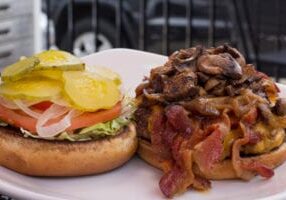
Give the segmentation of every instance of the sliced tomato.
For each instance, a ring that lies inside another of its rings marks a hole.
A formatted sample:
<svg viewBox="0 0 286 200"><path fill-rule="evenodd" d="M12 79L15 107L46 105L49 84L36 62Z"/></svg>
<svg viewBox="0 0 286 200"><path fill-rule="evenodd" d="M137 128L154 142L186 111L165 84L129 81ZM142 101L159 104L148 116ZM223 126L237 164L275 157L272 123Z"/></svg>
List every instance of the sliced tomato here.
<svg viewBox="0 0 286 200"><path fill-rule="evenodd" d="M9 109L5 107L0 104L0 119L9 124L17 127L21 127L29 131L34 132L35 132L36 126L36 120L33 118L19 112L12 110Z"/></svg>
<svg viewBox="0 0 286 200"><path fill-rule="evenodd" d="M121 103L119 102L112 108L111 109L94 112L86 112L81 115L77 117L72 119L72 123L71 127L68 128L68 130L75 130L75 129L87 127L98 123L105 122L109 121L118 117L120 117L119 116L121 112Z"/></svg>
<svg viewBox="0 0 286 200"><path fill-rule="evenodd" d="M107 110L103 110L95 112L86 112L77 117L72 119L71 125L67 130L71 131L80 128L91 126L98 123L109 121L116 118L120 115L121 109L121 103L119 102L112 108ZM37 132L36 131L36 126L37 120L25 114L17 112L18 111L11 110L5 107L0 104L0 119L9 124L17 127L21 127L33 133ZM55 119L50 122L51 125L51 123L55 123L61 119Z"/></svg>
<svg viewBox="0 0 286 200"><path fill-rule="evenodd" d="M38 103L32 106L34 108L35 108L39 110L43 110L43 111L49 108L53 103L49 101L44 101L39 103Z"/></svg>

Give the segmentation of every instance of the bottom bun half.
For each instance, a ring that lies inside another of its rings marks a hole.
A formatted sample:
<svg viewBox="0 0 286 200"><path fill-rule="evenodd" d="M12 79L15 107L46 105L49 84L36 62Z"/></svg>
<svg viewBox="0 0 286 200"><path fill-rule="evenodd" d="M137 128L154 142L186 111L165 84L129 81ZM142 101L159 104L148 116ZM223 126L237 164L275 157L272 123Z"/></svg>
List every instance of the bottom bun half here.
<svg viewBox="0 0 286 200"><path fill-rule="evenodd" d="M203 174L199 169L197 165L194 165L194 173L204 177L211 180L235 179L239 178L236 173L233 167L232 163L230 159L227 159L213 166L208 172ZM258 161L268 167L273 169L282 164L286 159L286 143L283 143L280 147L268 153L256 156L246 157L248 158L242 158L246 160L251 160ZM164 166L157 154L153 150L149 141L139 139L138 153L141 158L151 165L155 167L163 170Z"/></svg>
<svg viewBox="0 0 286 200"><path fill-rule="evenodd" d="M14 130L12 130L5 128L0 128L0 165L25 175L38 176L77 176L94 174L108 171L120 166L130 159L136 151L137 147L136 131L132 123L119 134L117 136L96 140L78 142L62 141L53 141L40 139L26 138Z"/></svg>

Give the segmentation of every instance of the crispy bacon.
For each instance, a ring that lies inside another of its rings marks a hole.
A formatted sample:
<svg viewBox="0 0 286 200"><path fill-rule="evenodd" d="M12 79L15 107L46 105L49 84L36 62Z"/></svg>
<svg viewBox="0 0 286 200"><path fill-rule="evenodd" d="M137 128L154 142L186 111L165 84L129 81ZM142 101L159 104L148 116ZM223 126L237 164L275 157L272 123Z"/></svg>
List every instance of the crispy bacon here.
<svg viewBox="0 0 286 200"><path fill-rule="evenodd" d="M213 166L214 164L219 162L222 158L223 150L224 150L223 141L224 136L229 133L231 124L230 120L226 112L225 111L219 119L217 119L213 120L209 125L205 127L205 131L212 131L212 133L205 139L202 142L195 146L194 151L194 160L198 165L201 171L204 172L210 170Z"/></svg>
<svg viewBox="0 0 286 200"><path fill-rule="evenodd" d="M168 121L172 126L174 130L181 133L181 134L190 135L191 133L192 128L191 127L191 123L187 112L182 106L178 105L173 105L166 108L166 114Z"/></svg>
<svg viewBox="0 0 286 200"><path fill-rule="evenodd" d="M169 147L170 147L175 146L179 144L172 145L174 140L177 135L178 134L185 137L186 136L190 136L191 132L191 124L192 124L185 110L182 106L174 105L166 108L166 112L165 112L167 120L165 124L165 128L162 134L163 142Z"/></svg>
<svg viewBox="0 0 286 200"><path fill-rule="evenodd" d="M176 166L169 172L165 174L164 174L159 183L160 188L162 192L165 196L169 198L173 196L178 190L178 188L184 178L184 175L183 170Z"/></svg>
<svg viewBox="0 0 286 200"><path fill-rule="evenodd" d="M149 127L151 134L151 140L153 148L157 151L159 155L160 155L164 158L168 158L170 157L170 153L169 148L167 148L164 144L162 135L163 135L165 128L165 121L166 121L163 110L162 108L158 106L154 106L152 110L152 114L149 120Z"/></svg>
<svg viewBox="0 0 286 200"><path fill-rule="evenodd" d="M209 136L195 147L194 155L194 159L197 164L202 172L206 171L211 170L212 166L219 161L220 161L223 151L223 137L224 133L219 129L217 129L212 132L210 136Z"/></svg>
<svg viewBox="0 0 286 200"><path fill-rule="evenodd" d="M182 163L182 167L177 166L177 165L174 167L167 173L162 177L159 183L160 188L164 195L169 198L173 196L175 194L183 192L194 183L194 175L192 169L192 151L190 150L183 150L181 153Z"/></svg>
<svg viewBox="0 0 286 200"><path fill-rule="evenodd" d="M257 144L260 140L261 142L261 138L262 139L260 134L259 133L254 131L255 130L249 129L249 133L248 131L249 136L249 140L248 144Z"/></svg>
<svg viewBox="0 0 286 200"><path fill-rule="evenodd" d="M197 190L203 191L207 190L211 188L211 182L207 179L196 175L192 187Z"/></svg>
<svg viewBox="0 0 286 200"><path fill-rule="evenodd" d="M196 129L192 132L192 136L188 139L188 146L193 149L196 145L202 141L208 136L207 132L202 130L203 129Z"/></svg>
<svg viewBox="0 0 286 200"><path fill-rule="evenodd" d="M182 161L181 154L182 143L184 142L184 138L182 136L178 135L177 136L176 138L175 138L171 147L173 159L175 160L177 165L180 166L182 166L181 161Z"/></svg>
<svg viewBox="0 0 286 200"><path fill-rule="evenodd" d="M243 123L240 122L240 126L242 130L243 134L243 138L237 139L238 140L234 141L232 151L232 164L237 176L243 179L248 180L252 178L254 174L252 172L245 170L241 167L241 163L240 150L241 146L247 144L249 141L249 136L245 130L246 128Z"/></svg>
<svg viewBox="0 0 286 200"><path fill-rule="evenodd" d="M237 176L243 179L248 180L252 178L255 174L258 174L264 177L269 178L274 175L274 173L272 169L262 164L258 161L254 160L250 162L240 157L240 150L241 146L242 146L249 143L250 141L250 131L251 133L250 127L249 127L241 122L240 121L240 126L243 133L243 138L236 140L233 145L232 154L232 160L233 166L236 172Z"/></svg>
<svg viewBox="0 0 286 200"><path fill-rule="evenodd" d="M172 128L171 124L167 121L165 125L165 129L163 133L162 134L163 142L170 147L171 145L172 147L173 141L174 139L177 134L177 132Z"/></svg>
<svg viewBox="0 0 286 200"><path fill-rule="evenodd" d="M253 171L257 173L261 176L266 178L270 178L274 175L274 171L268 167L262 164L257 161L250 161L248 162L242 162L242 163L241 167L246 170Z"/></svg>

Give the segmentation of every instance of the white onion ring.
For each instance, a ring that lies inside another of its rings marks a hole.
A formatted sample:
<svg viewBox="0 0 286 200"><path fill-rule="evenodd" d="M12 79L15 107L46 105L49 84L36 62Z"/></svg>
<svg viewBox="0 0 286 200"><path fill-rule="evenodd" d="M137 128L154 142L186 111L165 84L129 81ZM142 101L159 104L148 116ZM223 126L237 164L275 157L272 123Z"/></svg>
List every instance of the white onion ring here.
<svg viewBox="0 0 286 200"><path fill-rule="evenodd" d="M36 119L38 119L41 115L41 113L36 112L32 110L24 103L20 100L14 100L14 102L18 108L19 108L28 115Z"/></svg>
<svg viewBox="0 0 286 200"><path fill-rule="evenodd" d="M13 110L20 109L19 106L16 105L14 101L7 99L1 96L0 97L0 104L5 107ZM36 104L42 102L41 100L33 101L22 100L20 101L24 104L28 107ZM17 100L19 101L21 100Z"/></svg>
<svg viewBox="0 0 286 200"><path fill-rule="evenodd" d="M53 137L60 133L64 131L69 127L71 126L71 120L74 113L74 110L70 110L67 115L58 122L48 126L41 126L37 129L38 133L38 135L44 138L48 138Z"/></svg>
<svg viewBox="0 0 286 200"><path fill-rule="evenodd" d="M11 109L19 109L17 105L12 101L10 101L0 96L0 104L5 107Z"/></svg>
<svg viewBox="0 0 286 200"><path fill-rule="evenodd" d="M52 137L62 132L71 125L71 120L73 116L75 111L65 107L55 104L54 104L49 108L39 117L36 125L36 129L39 136L46 138ZM63 115L68 112L69 113L58 122L48 126L44 125L50 120L59 117Z"/></svg>

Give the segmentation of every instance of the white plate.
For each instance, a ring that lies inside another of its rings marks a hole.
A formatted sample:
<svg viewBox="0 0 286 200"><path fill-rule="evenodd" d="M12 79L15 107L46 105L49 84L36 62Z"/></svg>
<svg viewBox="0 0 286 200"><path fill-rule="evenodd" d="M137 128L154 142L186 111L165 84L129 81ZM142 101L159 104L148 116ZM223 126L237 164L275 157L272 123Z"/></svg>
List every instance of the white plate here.
<svg viewBox="0 0 286 200"><path fill-rule="evenodd" d="M139 200L148 199L164 199L158 186L158 183L162 173L158 170L148 165L136 157L122 167L111 172L99 175L73 178L36 178L21 175L7 169L0 167L0 193L7 194L16 198L41 200L47 199L51 200L60 199L89 199L110 200L108 199L125 200L134 199ZM219 200L224 199L239 200L266 199L286 199L286 163L275 170L275 176L269 180L265 180L258 177L247 183L242 181L212 181L212 189L207 192L203 192L189 191L178 197L176 199L180 200L187 199ZM123 49L113 49L91 55L84 58L85 62L90 66L96 65L107 66L118 72L122 77L125 84L125 88L132 90L140 83L144 75L147 75L151 67L162 65L167 59L165 56L133 50ZM283 90L284 96L286 93L286 87L281 85L279 87Z"/></svg>

